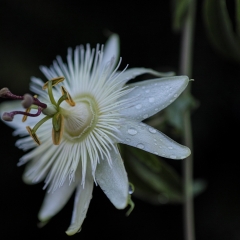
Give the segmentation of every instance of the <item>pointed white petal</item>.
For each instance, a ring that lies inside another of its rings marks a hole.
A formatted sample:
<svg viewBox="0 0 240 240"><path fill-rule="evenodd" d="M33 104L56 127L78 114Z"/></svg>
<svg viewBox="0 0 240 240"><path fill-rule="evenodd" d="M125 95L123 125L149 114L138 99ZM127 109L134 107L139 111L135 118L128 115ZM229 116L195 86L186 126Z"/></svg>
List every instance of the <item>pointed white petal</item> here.
<svg viewBox="0 0 240 240"><path fill-rule="evenodd" d="M112 151L110 151L112 163L111 166L109 164L107 160L103 160L98 164L96 172L96 178L97 182L100 186L104 192L116 208L121 209L125 208L127 204L128 198L128 189L129 187L128 180L124 165L119 152L116 153L113 149Z"/></svg>
<svg viewBox="0 0 240 240"><path fill-rule="evenodd" d="M122 73L121 74L118 78L118 81L121 82L122 82L122 86L127 82L132 79L133 79L138 76L144 74L151 74L155 76L162 77L169 77L174 75L174 72L168 72L164 73L155 71L151 69L143 68L130 68L132 69L128 69Z"/></svg>
<svg viewBox="0 0 240 240"><path fill-rule="evenodd" d="M190 155L190 149L184 146L177 143L159 131L151 127L146 124L133 121L126 120L122 125L118 134L117 134L120 139L121 137L122 143L135 147L139 148L146 151L163 157L174 159L183 159Z"/></svg>
<svg viewBox="0 0 240 240"><path fill-rule="evenodd" d="M88 164L86 174L85 184L84 186L79 184L77 190L75 197L73 213L71 223L69 227L66 232L66 234L70 236L73 235L78 232L81 228L81 226L86 216L87 211L92 197L93 183L93 179L91 171L91 166L92 165Z"/></svg>
<svg viewBox="0 0 240 240"><path fill-rule="evenodd" d="M132 105L128 108L122 109L120 112L124 117L133 119L139 121L141 121L155 114L163 109L172 103L183 91L186 87L190 79L186 76L173 76L175 77L161 78L134 83L127 85L131 88L133 88L133 90L124 96L119 100L126 99L131 99Z"/></svg>
<svg viewBox="0 0 240 240"><path fill-rule="evenodd" d="M112 34L106 43L104 47L104 53L102 62L102 66L105 66L107 62L109 62L114 56L114 64L112 66L114 67L119 58L120 47L120 43L119 36L116 34Z"/></svg>
<svg viewBox="0 0 240 240"><path fill-rule="evenodd" d="M77 185L80 184L81 178L81 171L79 168L75 175L75 181L71 182L70 186L69 184L69 180L67 178L66 180L62 187L58 188L56 191L48 193L48 191L46 194L43 203L39 212L38 217L40 221L45 222L49 220L61 210L67 202L71 196Z"/></svg>

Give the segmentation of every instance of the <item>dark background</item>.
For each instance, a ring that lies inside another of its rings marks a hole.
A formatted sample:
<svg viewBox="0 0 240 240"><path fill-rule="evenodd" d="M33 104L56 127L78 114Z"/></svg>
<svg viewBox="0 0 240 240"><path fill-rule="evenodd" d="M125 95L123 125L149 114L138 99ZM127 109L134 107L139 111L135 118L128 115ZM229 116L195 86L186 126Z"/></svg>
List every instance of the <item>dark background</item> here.
<svg viewBox="0 0 240 240"><path fill-rule="evenodd" d="M177 71L179 63L180 35L171 32L171 15L169 1L158 1L158 5L147 3L134 5L113 1L109 4L102 1L97 3L82 1L47 0L23 1L0 0L0 82L2 87L8 86L15 94L22 94L28 91L29 80L31 76L43 77L38 65L50 66L56 55L66 56L67 48L82 44L90 43L94 48L97 43L105 43L110 32L115 32L120 35L121 43L122 68L127 64L131 67L148 67L158 70L173 70ZM201 106L192 114L192 119L194 139L194 177L207 180L207 190L195 199L195 214L196 240L216 239L221 240L240 240L240 205L239 154L240 87L239 66L225 60L214 51L207 38L202 19L202 7L200 2L197 9L197 21L195 29L195 35L193 65L193 77L196 81L192 83L193 94L199 101ZM67 206L42 229L37 228L37 214L42 202L44 195L41 184L30 186L26 185L22 182L21 177L24 167L18 168L16 164L23 153L13 145L18 138L11 136L12 130L0 122L1 134L0 146L1 160L0 174L1 180L1 216L0 233L1 239L16 239L22 237L28 239L67 238L65 231L70 223L73 199L67 204ZM125 210L121 211L115 209L99 188L95 188L90 206L81 232L71 238L78 239L91 239L95 236L99 239L142 239L183 240L182 205L167 205L153 206L133 197L136 206L130 217L125 217Z"/></svg>

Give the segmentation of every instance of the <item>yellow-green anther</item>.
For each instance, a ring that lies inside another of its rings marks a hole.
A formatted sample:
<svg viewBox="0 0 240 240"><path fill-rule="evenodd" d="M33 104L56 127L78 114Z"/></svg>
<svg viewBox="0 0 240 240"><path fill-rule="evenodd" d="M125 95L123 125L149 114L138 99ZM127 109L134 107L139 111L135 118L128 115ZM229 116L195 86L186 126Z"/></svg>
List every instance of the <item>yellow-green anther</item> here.
<svg viewBox="0 0 240 240"><path fill-rule="evenodd" d="M42 89L44 90L48 88L48 82L51 81L52 82L52 86L54 86L61 82L63 82L65 78L63 77L58 77L54 78L48 81L43 85Z"/></svg>
<svg viewBox="0 0 240 240"><path fill-rule="evenodd" d="M59 131L61 126L61 117L58 116L62 114L58 113L57 113L53 116L52 121L53 127L55 131Z"/></svg>
<svg viewBox="0 0 240 240"><path fill-rule="evenodd" d="M62 95L66 95L67 97L66 102L71 106L75 106L75 103L70 95L66 89L62 86L61 87Z"/></svg>
<svg viewBox="0 0 240 240"><path fill-rule="evenodd" d="M53 142L55 145L59 145L61 141L63 132L63 127L64 119L62 115L63 114L55 114L53 118L56 116L56 123L57 121L59 125L59 129L60 130L56 131L53 126L52 133L52 138Z"/></svg>

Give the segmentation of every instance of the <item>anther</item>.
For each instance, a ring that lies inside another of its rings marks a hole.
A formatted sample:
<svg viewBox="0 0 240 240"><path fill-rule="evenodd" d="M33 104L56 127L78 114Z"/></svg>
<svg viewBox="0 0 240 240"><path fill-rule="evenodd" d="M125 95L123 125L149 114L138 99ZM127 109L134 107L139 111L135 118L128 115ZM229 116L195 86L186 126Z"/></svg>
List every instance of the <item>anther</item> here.
<svg viewBox="0 0 240 240"><path fill-rule="evenodd" d="M70 95L67 91L62 85L61 88L62 95L66 95L67 98L64 100L71 106L75 106L75 103Z"/></svg>
<svg viewBox="0 0 240 240"><path fill-rule="evenodd" d="M29 134L38 145L42 144L41 143L36 134L28 125L26 128Z"/></svg>
<svg viewBox="0 0 240 240"><path fill-rule="evenodd" d="M45 83L42 88L44 90L48 88L48 85L49 81L53 82L52 83L52 86L54 86L61 82L63 82L65 78L63 77L57 77L55 78L54 78L50 80Z"/></svg>

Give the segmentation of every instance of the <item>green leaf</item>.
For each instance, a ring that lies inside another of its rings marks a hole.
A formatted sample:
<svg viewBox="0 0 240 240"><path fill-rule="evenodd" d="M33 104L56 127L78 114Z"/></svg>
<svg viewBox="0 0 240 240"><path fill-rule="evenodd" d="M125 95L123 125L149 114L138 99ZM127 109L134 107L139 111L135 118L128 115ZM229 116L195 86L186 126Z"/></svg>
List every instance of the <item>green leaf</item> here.
<svg viewBox="0 0 240 240"><path fill-rule="evenodd" d="M186 14L187 14L188 9L190 1L191 0L172 0L172 26L174 31L178 31L182 29L181 28L184 22Z"/></svg>
<svg viewBox="0 0 240 240"><path fill-rule="evenodd" d="M203 14L204 12L204 19L206 27L210 40L215 48L223 55L228 59L236 61L240 64L240 43L239 39L235 33L234 34L233 28L227 9L225 0L205 0L204 5ZM237 13L237 18L239 21L239 10L238 8ZM238 7L239 5L239 1L237 1Z"/></svg>
<svg viewBox="0 0 240 240"><path fill-rule="evenodd" d="M183 201L182 179L181 179L174 169L164 162L163 160L152 154L141 150L124 145L121 145L121 148L126 169L128 174L129 180L133 184L135 188L134 195L148 202L156 204L167 203L178 203Z"/></svg>

